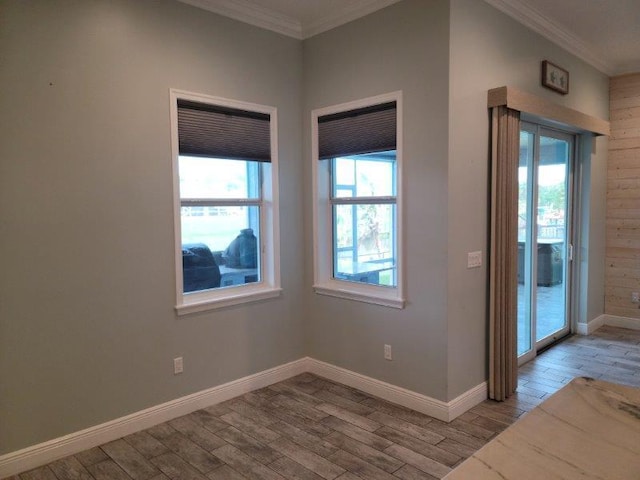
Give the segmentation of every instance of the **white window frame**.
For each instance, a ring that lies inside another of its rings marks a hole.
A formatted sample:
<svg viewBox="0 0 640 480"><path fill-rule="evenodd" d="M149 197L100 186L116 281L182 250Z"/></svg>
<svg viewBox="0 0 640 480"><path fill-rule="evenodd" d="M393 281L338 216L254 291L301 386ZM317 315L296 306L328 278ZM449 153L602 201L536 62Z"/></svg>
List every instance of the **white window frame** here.
<svg viewBox="0 0 640 480"><path fill-rule="evenodd" d="M404 290L403 219L403 201L402 160L403 156L402 141L402 91L398 91L314 110L311 114L312 138L313 223L314 251L314 291L319 294L401 309L405 307ZM342 280L333 277L333 229L331 191L331 160L319 160L318 141L318 119L323 116L386 103L396 101L397 122L396 143L396 228L397 252L396 265L397 285L393 287Z"/></svg>
<svg viewBox="0 0 640 480"><path fill-rule="evenodd" d="M281 294L280 273L278 186L277 109L273 107L174 89L170 89L171 138L174 204L174 238L176 293L176 303L175 308L178 315L183 315L236 305L276 297ZM182 251L181 204L179 170L178 114L177 103L178 99L182 99L270 115L271 163L260 163L261 171L262 192L260 206L260 229L259 240L260 280L253 283L195 292L183 293L183 268Z"/></svg>

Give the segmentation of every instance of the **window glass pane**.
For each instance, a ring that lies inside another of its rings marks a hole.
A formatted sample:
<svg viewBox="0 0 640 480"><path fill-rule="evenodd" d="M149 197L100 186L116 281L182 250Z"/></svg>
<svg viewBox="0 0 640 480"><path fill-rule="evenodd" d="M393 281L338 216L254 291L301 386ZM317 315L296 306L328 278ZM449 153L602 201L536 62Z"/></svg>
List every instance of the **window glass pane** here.
<svg viewBox="0 0 640 480"><path fill-rule="evenodd" d="M392 234L393 228L393 214L395 209L395 205L371 205L357 205L357 241L358 253L357 258L359 262L370 261L374 261L386 259L394 259Z"/></svg>
<svg viewBox="0 0 640 480"><path fill-rule="evenodd" d="M181 207L182 242L184 293L256 282L260 280L259 241L259 218L260 214L258 206L229 206Z"/></svg>
<svg viewBox="0 0 640 480"><path fill-rule="evenodd" d="M356 162L357 186L357 196L391 196L395 195L395 187L394 176L395 162L387 160L360 160Z"/></svg>
<svg viewBox="0 0 640 480"><path fill-rule="evenodd" d="M179 165L180 193L182 199L231 198L259 198L259 162L197 157L179 156Z"/></svg>
<svg viewBox="0 0 640 480"><path fill-rule="evenodd" d="M357 205L334 205L333 210L335 228L333 245L334 255L334 277L343 280L391 286L397 286L396 269L396 256L395 225L396 209L394 204L359 204Z"/></svg>
<svg viewBox="0 0 640 480"><path fill-rule="evenodd" d="M353 244L353 235L354 231L353 222L355 205L336 205L336 214L334 215L335 225L335 243L338 250L342 248L348 247L352 248Z"/></svg>
<svg viewBox="0 0 640 480"><path fill-rule="evenodd" d="M352 261L354 249L350 248L346 249L340 250L338 250L337 255L339 265L342 262L347 260Z"/></svg>
<svg viewBox="0 0 640 480"><path fill-rule="evenodd" d="M355 186L355 161L349 158L336 158L334 161L334 184L342 186Z"/></svg>
<svg viewBox="0 0 640 480"><path fill-rule="evenodd" d="M374 196L392 196L396 195L395 178L395 151L358 155L345 158L336 158L333 162L333 197Z"/></svg>
<svg viewBox="0 0 640 480"><path fill-rule="evenodd" d="M334 195L336 198L345 197L352 197L354 192L353 188L350 189L346 188L336 188Z"/></svg>

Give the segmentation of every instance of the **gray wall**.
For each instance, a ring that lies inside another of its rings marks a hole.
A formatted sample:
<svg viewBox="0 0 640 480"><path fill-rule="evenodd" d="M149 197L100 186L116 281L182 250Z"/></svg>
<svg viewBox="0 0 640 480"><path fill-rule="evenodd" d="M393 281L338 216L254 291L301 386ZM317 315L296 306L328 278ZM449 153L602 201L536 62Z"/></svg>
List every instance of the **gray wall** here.
<svg viewBox="0 0 640 480"><path fill-rule="evenodd" d="M579 260L582 265L587 264L588 274L582 277L586 279L586 286L583 290L581 301L586 300L587 307L584 315L578 317L579 323L588 323L604 313L605 307L606 232L606 209L607 177L608 137L598 137L593 140L594 144L590 161L587 165L589 176L589 205L587 211L589 215L589 223L591 227L587 237L589 242L582 245Z"/></svg>
<svg viewBox="0 0 640 480"><path fill-rule="evenodd" d="M309 354L314 358L437 398L446 398L446 339L447 211L447 151L449 6L446 0L405 0L383 10L328 32L304 41L304 130L303 157L305 161L305 185L311 182L311 143L309 135L311 110L397 90L403 90L404 114L404 211L407 307L400 310L308 293L306 311ZM305 197L305 231L307 236L306 285L313 283L311 191ZM383 344L392 345L394 358L391 362L383 359Z"/></svg>
<svg viewBox="0 0 640 480"><path fill-rule="evenodd" d="M608 77L481 1L467 0L420 2L406 0L380 12L304 42L305 158L309 161L308 117L312 109L398 89L405 91L405 200L407 308L401 311L311 294L309 298L307 346L313 357L443 400L450 400L486 380L487 358L487 254L489 175L489 126L486 99L488 89L507 84L601 118L608 118ZM588 275L583 300L590 299L586 316L602 314L602 299L604 249L604 176L597 174L587 188L592 228L588 232ZM546 58L569 69L572 77L571 94L563 97L539 86L540 62ZM485 264L479 269L466 269L466 252L482 250ZM600 172L606 160L601 148L588 167ZM381 356L384 342L394 346L394 362L385 362ZM306 232L312 242L311 206L307 195ZM308 249L307 282L312 283L312 249ZM449 96L448 109L443 112L444 94ZM307 164L306 182L310 182L310 168ZM442 73L448 69L449 79Z"/></svg>
<svg viewBox="0 0 640 480"><path fill-rule="evenodd" d="M486 268L466 270L466 252L480 249L487 258L488 124L486 90L507 84L606 119L608 114L607 77L478 0L406 0L351 23L301 42L168 0L3 1L0 6L0 378L0 455L309 355L321 360L442 400L449 400L486 379ZM170 87L276 106L279 117L282 298L180 318L174 312L172 188L168 91ZM404 91L404 211L407 308L400 310L313 294L310 110L396 90ZM600 142L589 166L590 233L586 295L603 292L605 146ZM538 86L541 59L553 60L571 71L571 93L565 98ZM590 298L582 307L588 318L602 314L602 301ZM172 357L184 356L185 374L172 375ZM383 360L384 343L393 345L394 361Z"/></svg>
<svg viewBox="0 0 640 480"><path fill-rule="evenodd" d="M0 455L300 358L305 355L301 311L303 278L301 161L301 42L169 0L3 1L0 9L0 315ZM180 317L174 313L175 291L172 185L169 112L169 87L275 106L279 115L281 233L283 298L257 304ZM185 373L174 377L172 358L184 356Z"/></svg>
<svg viewBox="0 0 640 480"><path fill-rule="evenodd" d="M487 108L487 91L492 88L508 85L603 119L608 119L608 77L482 1L472 0L451 0L450 84L448 206L448 327L448 399L453 398L486 379L487 351L487 244L489 163L489 120ZM606 143L590 166L597 173L591 176L591 220L589 262L588 295L596 295L602 290L604 253L604 183L606 179L601 173L606 157ZM569 70L571 78L570 94L562 96L540 86L540 61L549 60ZM466 270L466 253L475 250L482 250L485 260L482 269ZM602 314L602 304L589 306L589 315Z"/></svg>

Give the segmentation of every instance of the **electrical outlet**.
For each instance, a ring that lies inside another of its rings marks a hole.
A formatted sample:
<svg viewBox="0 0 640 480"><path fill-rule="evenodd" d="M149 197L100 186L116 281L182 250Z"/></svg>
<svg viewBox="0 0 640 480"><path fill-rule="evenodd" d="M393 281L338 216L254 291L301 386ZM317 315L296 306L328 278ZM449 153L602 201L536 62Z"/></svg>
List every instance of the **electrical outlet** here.
<svg viewBox="0 0 640 480"><path fill-rule="evenodd" d="M634 303L640 303L640 292L632 292L631 295L631 302Z"/></svg>
<svg viewBox="0 0 640 480"><path fill-rule="evenodd" d="M384 347L384 358L387 360L392 360L392 350L391 345L385 344Z"/></svg>
<svg viewBox="0 0 640 480"><path fill-rule="evenodd" d="M174 358L174 374L179 374L183 373L183 358L181 357L176 357L178 358Z"/></svg>
<svg viewBox="0 0 640 480"><path fill-rule="evenodd" d="M470 252L468 253L467 264L467 268L478 268L482 266L482 252L480 251L476 251L474 252Z"/></svg>

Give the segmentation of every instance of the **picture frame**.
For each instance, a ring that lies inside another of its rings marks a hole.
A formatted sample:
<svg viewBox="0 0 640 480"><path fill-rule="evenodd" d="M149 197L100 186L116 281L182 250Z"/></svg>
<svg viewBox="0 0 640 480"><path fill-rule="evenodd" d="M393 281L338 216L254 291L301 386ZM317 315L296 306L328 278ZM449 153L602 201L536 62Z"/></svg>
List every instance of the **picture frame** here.
<svg viewBox="0 0 640 480"><path fill-rule="evenodd" d="M561 67L544 59L542 62L542 85L561 94L565 95L569 93L569 72Z"/></svg>

